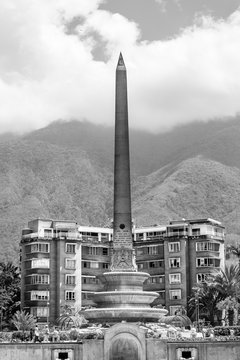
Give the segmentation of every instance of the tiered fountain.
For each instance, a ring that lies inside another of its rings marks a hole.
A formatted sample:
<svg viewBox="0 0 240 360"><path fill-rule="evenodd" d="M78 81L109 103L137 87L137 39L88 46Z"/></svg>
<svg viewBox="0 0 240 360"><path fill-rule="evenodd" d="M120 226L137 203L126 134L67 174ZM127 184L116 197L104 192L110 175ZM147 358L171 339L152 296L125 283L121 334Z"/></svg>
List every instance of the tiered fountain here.
<svg viewBox="0 0 240 360"><path fill-rule="evenodd" d="M104 273L98 277L104 285L104 291L94 293L93 300L96 304L96 308L85 310L83 314L90 322L119 322L123 320L131 322L146 321L152 322L158 321L160 317L166 315L167 310L155 308L151 308L150 304L159 296L156 292L143 291L143 283L151 276L147 273L137 271L132 239L131 193L130 188L129 136L128 119L127 84L126 68L121 53L120 55L116 71L116 93L115 116L115 152L114 175L114 208L113 231L113 239L110 271Z"/></svg>

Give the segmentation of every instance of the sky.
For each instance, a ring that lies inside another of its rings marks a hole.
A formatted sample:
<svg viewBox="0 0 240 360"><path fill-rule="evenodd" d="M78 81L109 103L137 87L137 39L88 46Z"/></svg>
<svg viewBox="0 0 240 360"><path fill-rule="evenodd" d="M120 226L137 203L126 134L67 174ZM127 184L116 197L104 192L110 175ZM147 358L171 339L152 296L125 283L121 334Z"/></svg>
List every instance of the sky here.
<svg viewBox="0 0 240 360"><path fill-rule="evenodd" d="M177 125L199 120L207 121L211 119L234 116L240 112L240 0L0 0L0 133L9 132L23 133L46 126L53 121L60 119L69 120L73 119L88 120L97 124L114 125L115 70L120 50L122 51L127 69L128 80L129 122L131 127L156 132L166 131Z"/></svg>

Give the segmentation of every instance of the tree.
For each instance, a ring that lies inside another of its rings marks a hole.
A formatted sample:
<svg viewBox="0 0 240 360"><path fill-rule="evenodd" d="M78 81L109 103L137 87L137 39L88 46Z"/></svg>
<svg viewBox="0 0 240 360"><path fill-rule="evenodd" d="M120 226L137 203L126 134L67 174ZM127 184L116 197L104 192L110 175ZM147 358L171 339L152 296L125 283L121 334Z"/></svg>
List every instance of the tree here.
<svg viewBox="0 0 240 360"><path fill-rule="evenodd" d="M232 265L224 267L226 268L217 270L206 279L205 282L197 284L197 286L193 290L195 291L189 301L189 308L192 316L196 316L196 312L199 308L200 315L204 314L208 314L211 324L214 325L214 316L218 314L218 310L222 310L222 319L229 316L229 311L233 310L235 314L235 319L237 319L237 314L240 283L240 273L238 265Z"/></svg>
<svg viewBox="0 0 240 360"><path fill-rule="evenodd" d="M19 310L13 315L12 322L17 329L17 330L21 330L24 333L35 327L37 321L34 317L34 316L24 311L19 311Z"/></svg>
<svg viewBox="0 0 240 360"><path fill-rule="evenodd" d="M222 311L223 314L222 319L224 322L226 326L232 325L237 325L238 321L238 314L239 304L236 298L233 298L230 296L222 300L217 304L217 308ZM229 321L229 315L230 311L232 311L234 315L233 317L233 321Z"/></svg>
<svg viewBox="0 0 240 360"><path fill-rule="evenodd" d="M228 255L231 254L235 255L238 259L238 264L240 268L240 245L228 245L226 251L226 252Z"/></svg>
<svg viewBox="0 0 240 360"><path fill-rule="evenodd" d="M0 310L1 330L3 326L8 326L11 324L10 320L15 312L20 308L20 275L18 267L14 266L11 262L5 263L1 262L0 265Z"/></svg>
<svg viewBox="0 0 240 360"><path fill-rule="evenodd" d="M240 266L231 264L230 266L226 266L225 269L220 269L214 274L209 278L209 281L212 282L212 286L215 288L222 294L223 298L226 298L230 296L234 298L238 298L239 291L240 285L240 272L239 267Z"/></svg>
<svg viewBox="0 0 240 360"><path fill-rule="evenodd" d="M197 316L197 312L199 312L199 316L207 316L211 324L214 325L214 319L215 315L218 316L218 312L217 305L218 302L223 299L222 294L216 289L212 283L206 281L201 283L197 284L197 286L193 288L193 292L190 298L188 303L189 307L189 314L191 318L195 320Z"/></svg>
<svg viewBox="0 0 240 360"><path fill-rule="evenodd" d="M64 306L62 313L58 319L57 320L57 321L61 328L67 328L71 326L73 326L79 328L84 324L87 324L88 322L83 315L79 313L80 312L69 306Z"/></svg>

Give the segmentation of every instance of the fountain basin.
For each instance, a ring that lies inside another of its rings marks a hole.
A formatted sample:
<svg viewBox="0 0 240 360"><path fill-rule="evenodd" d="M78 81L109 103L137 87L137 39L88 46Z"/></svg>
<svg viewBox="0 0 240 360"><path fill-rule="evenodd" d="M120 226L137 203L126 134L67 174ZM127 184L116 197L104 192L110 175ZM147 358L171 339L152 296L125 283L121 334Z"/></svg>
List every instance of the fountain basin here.
<svg viewBox="0 0 240 360"><path fill-rule="evenodd" d="M115 308L116 307L120 308L125 307L144 307L149 308L151 303L160 295L156 292L142 291L108 291L106 292L98 292L93 295L93 300L97 305L99 307L108 307L110 306Z"/></svg>
<svg viewBox="0 0 240 360"><path fill-rule="evenodd" d="M115 291L116 289L119 291L131 290L138 291L142 291L143 285L143 283L151 276L147 273L143 272L120 272L115 271L111 272L106 272L101 275L98 276L98 278L105 286L105 290L108 291Z"/></svg>
<svg viewBox="0 0 240 360"><path fill-rule="evenodd" d="M82 315L91 323L114 323L123 321L134 322L157 322L169 312L164 309L137 307L139 308L131 307L126 308L110 308L94 309L94 308L82 311Z"/></svg>

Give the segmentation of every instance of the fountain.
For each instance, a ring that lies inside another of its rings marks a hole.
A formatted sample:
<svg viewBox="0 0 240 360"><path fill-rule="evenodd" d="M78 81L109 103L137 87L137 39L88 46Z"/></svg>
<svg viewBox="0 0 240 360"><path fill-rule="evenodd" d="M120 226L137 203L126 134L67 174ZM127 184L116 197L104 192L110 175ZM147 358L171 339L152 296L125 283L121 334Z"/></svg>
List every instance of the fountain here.
<svg viewBox="0 0 240 360"><path fill-rule="evenodd" d="M116 70L115 136L114 188L114 208L113 231L113 239L111 251L111 262L110 271L98 276L99 280L104 284L104 291L94 293L93 300L96 304L96 308L87 309L83 313L86 319L92 322L108 322L112 323L124 321L133 322L143 321L148 322L158 321L160 317L166 315L167 310L160 308L151 308L151 304L159 295L155 292L143 291L143 283L151 276L147 273L137 271L135 256L132 239L131 193L130 186L129 134L128 123L127 77L125 64L121 52L120 54Z"/></svg>

